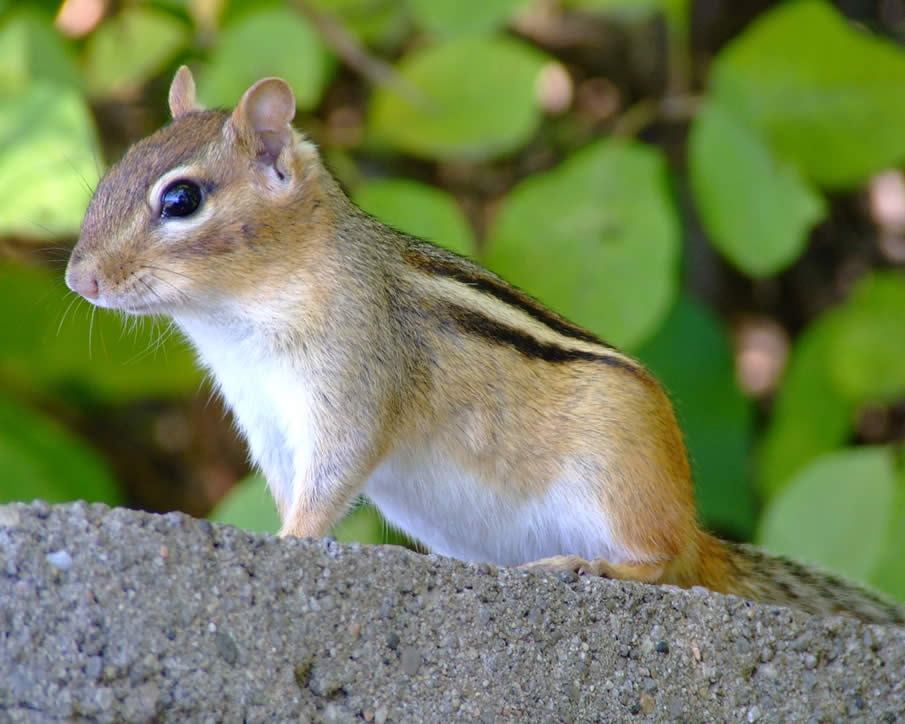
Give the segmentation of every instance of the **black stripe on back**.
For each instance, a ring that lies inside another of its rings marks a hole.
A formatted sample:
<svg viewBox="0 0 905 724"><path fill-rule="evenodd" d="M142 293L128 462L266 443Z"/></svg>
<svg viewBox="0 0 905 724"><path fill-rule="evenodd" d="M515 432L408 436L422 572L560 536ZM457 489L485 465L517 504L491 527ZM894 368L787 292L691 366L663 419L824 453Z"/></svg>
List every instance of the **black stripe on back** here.
<svg viewBox="0 0 905 724"><path fill-rule="evenodd" d="M647 377L643 369L619 357L562 347L551 343L541 342L529 334L500 323L481 314L457 305L449 305L444 308L461 329L495 343L512 347L525 356L555 364L581 360L596 361Z"/></svg>
<svg viewBox="0 0 905 724"><path fill-rule="evenodd" d="M537 321L545 325L552 330L570 338L599 345L611 349L615 348L601 340L595 335L559 316L529 296L499 280L478 275L452 262L433 257L410 248L406 256L411 263L429 273L450 278L487 294L510 306L520 309Z"/></svg>

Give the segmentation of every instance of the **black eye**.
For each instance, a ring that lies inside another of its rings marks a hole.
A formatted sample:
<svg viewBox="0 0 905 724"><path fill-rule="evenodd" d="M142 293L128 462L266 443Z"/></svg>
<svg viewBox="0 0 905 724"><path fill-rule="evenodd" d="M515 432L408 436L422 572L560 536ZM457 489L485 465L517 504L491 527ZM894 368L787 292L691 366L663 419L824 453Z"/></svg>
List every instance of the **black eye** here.
<svg viewBox="0 0 905 724"><path fill-rule="evenodd" d="M161 208L160 215L165 218L174 217L186 217L195 212L201 204L202 194L200 187L192 181L180 180L172 183L165 188L161 196Z"/></svg>

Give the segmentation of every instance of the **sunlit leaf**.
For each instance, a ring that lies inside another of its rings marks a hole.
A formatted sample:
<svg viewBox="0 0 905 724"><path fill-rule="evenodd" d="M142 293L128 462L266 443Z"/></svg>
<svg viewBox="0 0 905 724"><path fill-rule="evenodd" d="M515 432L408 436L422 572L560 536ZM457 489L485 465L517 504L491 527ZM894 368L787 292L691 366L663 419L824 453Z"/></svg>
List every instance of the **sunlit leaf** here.
<svg viewBox="0 0 905 724"><path fill-rule="evenodd" d="M214 46L209 62L200 75L198 86L200 100L207 105L233 107L247 88L263 77L277 76L286 80L292 88L299 108L310 109L318 104L332 73L334 63L317 33L300 14L287 7L269 7L244 14L225 27Z"/></svg>
<svg viewBox="0 0 905 724"><path fill-rule="evenodd" d="M749 458L752 439L752 412L750 403L741 393L736 381L733 357L726 331L711 310L687 297L680 296L677 303L656 335L638 350L637 354L660 379L672 400L684 435L693 469L699 513L706 526L739 539L748 539L753 532L756 511L749 479Z"/></svg>
<svg viewBox="0 0 905 724"><path fill-rule="evenodd" d="M90 112L78 91L37 79L22 90L0 94L0 195L0 233L36 238L76 234L98 178L99 149Z"/></svg>
<svg viewBox="0 0 905 724"><path fill-rule="evenodd" d="M905 135L901 131L905 108L905 52L891 42L855 28L825 0L801 0L779 4L753 23L721 53L713 67L711 82L712 93L738 117L746 119L765 132L771 146L779 157L796 163L805 176L825 186L843 187L858 183L874 172L905 160Z"/></svg>
<svg viewBox="0 0 905 724"><path fill-rule="evenodd" d="M475 255L474 237L466 219L451 195L439 189L407 179L381 179L366 182L356 189L353 198L361 208L397 229L430 241L463 255Z"/></svg>
<svg viewBox="0 0 905 724"><path fill-rule="evenodd" d="M680 228L667 182L665 162L659 152L641 144L600 141L580 151L553 170L525 179L504 198L488 237L486 261L494 271L613 344L630 347L640 343L658 329L677 294L680 247Z"/></svg>
<svg viewBox="0 0 905 724"><path fill-rule="evenodd" d="M825 360L834 380L842 393L855 402L894 402L905 393L905 276L901 271L875 272L860 281L839 311L839 319L831 355Z"/></svg>
<svg viewBox="0 0 905 724"><path fill-rule="evenodd" d="M111 95L126 89L137 87L155 73L160 71L188 42L189 28L175 16L143 5L134 5L125 8L105 21L88 36L86 51L86 74L92 91L98 95Z"/></svg>
<svg viewBox="0 0 905 724"><path fill-rule="evenodd" d="M81 499L91 502L120 503L121 497L108 466L96 452L49 417L0 395L0 502L41 499L51 502L62 502Z"/></svg>
<svg viewBox="0 0 905 724"><path fill-rule="evenodd" d="M277 533L280 527L280 520L272 497L262 476L255 473L233 487L208 516L212 520L255 532ZM329 531L330 535L343 542L380 543L388 540L382 520L375 509L363 500Z"/></svg>
<svg viewBox="0 0 905 724"><path fill-rule="evenodd" d="M845 443L852 430L854 407L840 392L830 375L829 362L836 353L834 344L837 333L838 314L833 310L814 322L796 341L772 411L760 450L758 468L758 484L761 494L768 498L776 495L805 464Z"/></svg>
<svg viewBox="0 0 905 724"><path fill-rule="evenodd" d="M59 86L71 88L81 88L81 81L67 44L51 25L51 18L29 7L21 7L5 18L0 26L0 93L25 91L36 80L50 81Z"/></svg>
<svg viewBox="0 0 905 724"><path fill-rule="evenodd" d="M698 210L714 244L738 268L754 276L774 274L795 261L804 249L810 229L824 216L824 200L803 180L793 164L775 158L759 134L717 103L707 103L695 119L689 139L689 172Z"/></svg>
<svg viewBox="0 0 905 724"><path fill-rule="evenodd" d="M881 553L869 578L869 583L900 601L905 601L905 543L905 470L900 463L896 479L896 488L890 510L890 520Z"/></svg>
<svg viewBox="0 0 905 724"><path fill-rule="evenodd" d="M252 475L234 486L219 502L208 516L209 519L254 532L275 533L279 531L280 521L276 506L265 481L260 475Z"/></svg>
<svg viewBox="0 0 905 724"><path fill-rule="evenodd" d="M801 471L767 505L760 524L758 542L771 551L835 570L861 581L868 581L884 551L896 487L896 478L891 451L888 447L865 447L846 449L830 453L816 460Z"/></svg>
<svg viewBox="0 0 905 724"><path fill-rule="evenodd" d="M462 158L476 160L491 158L514 150L531 138L537 129L541 114L535 94L535 84L545 61L544 55L530 45L512 38L479 35L461 37L412 52L397 65L400 76L417 97L408 97L387 86L377 87L370 108L369 127L375 139L414 155L441 159Z"/></svg>

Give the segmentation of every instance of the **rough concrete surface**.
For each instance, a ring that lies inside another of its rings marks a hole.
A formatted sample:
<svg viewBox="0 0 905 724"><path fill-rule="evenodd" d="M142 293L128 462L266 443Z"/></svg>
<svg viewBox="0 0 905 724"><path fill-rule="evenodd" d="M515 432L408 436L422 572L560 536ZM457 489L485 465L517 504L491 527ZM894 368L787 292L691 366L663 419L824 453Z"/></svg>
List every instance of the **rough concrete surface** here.
<svg viewBox="0 0 905 724"><path fill-rule="evenodd" d="M905 721L905 631L839 619L820 619L698 590L687 591L471 565L390 547L343 545L328 541L282 540L172 514L160 516L85 504L54 506L40 504L0 506L0 722L87 721L322 721L431 722L578 721Z"/></svg>

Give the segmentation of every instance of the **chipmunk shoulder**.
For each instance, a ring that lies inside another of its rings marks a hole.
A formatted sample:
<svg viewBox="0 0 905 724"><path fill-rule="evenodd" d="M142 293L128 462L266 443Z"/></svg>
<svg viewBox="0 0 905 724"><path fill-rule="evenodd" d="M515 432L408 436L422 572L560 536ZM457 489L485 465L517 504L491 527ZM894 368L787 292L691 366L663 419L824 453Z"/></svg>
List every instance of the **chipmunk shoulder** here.
<svg viewBox="0 0 905 724"><path fill-rule="evenodd" d="M471 261L399 232L368 216L349 200L323 165L316 147L292 127L296 99L282 79L263 79L248 89L232 112L198 107L192 73L183 66L170 89L171 124L133 146L98 184L66 273L68 286L93 304L134 314L169 315L188 338L228 402L277 503L284 535L321 536L364 492L392 523L440 554L511 565L574 569L611 577L709 588L818 612L842 612L870 621L905 621L901 610L866 591L749 548L720 541L698 526L688 457L671 404L658 383L642 365Z"/></svg>

